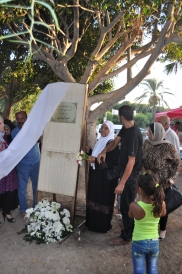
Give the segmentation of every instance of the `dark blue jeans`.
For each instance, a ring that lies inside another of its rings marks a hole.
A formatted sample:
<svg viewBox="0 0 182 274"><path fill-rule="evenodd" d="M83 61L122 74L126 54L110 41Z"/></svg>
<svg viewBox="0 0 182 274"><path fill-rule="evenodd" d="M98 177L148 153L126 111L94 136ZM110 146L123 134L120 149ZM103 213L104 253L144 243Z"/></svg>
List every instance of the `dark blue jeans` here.
<svg viewBox="0 0 182 274"><path fill-rule="evenodd" d="M36 196L38 179L39 169L39 162L35 162L37 163L29 164L18 163L17 167L18 184L19 184L18 190L19 202L20 208L20 212L24 212L26 211L28 207L26 199L26 194L28 182L29 178L30 178L32 183L33 197L33 205L31 206L35 207L36 203Z"/></svg>
<svg viewBox="0 0 182 274"><path fill-rule="evenodd" d="M151 274L158 274L157 265L158 267L158 265L159 244L158 239L153 240L152 239L148 240L134 241L132 244L132 255L134 271L134 274L146 274L144 273Z"/></svg>
<svg viewBox="0 0 182 274"><path fill-rule="evenodd" d="M126 181L124 189L121 195L120 206L120 210L122 215L123 227L125 227L121 230L121 234L120 236L123 240L128 241L132 240L131 239L133 228L134 220L128 216L129 206L131 202L135 201L136 195L136 182L138 175L138 173L131 173L131 174L127 181ZM121 176L122 178L122 173Z"/></svg>

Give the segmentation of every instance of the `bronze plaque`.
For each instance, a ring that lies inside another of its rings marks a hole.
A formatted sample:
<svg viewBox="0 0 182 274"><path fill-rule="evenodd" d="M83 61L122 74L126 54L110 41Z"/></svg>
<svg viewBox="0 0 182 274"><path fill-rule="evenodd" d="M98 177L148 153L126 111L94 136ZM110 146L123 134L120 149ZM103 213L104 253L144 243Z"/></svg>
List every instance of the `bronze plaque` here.
<svg viewBox="0 0 182 274"><path fill-rule="evenodd" d="M61 102L57 108L51 120L51 121L55 122L68 123L75 123L76 117L77 103Z"/></svg>

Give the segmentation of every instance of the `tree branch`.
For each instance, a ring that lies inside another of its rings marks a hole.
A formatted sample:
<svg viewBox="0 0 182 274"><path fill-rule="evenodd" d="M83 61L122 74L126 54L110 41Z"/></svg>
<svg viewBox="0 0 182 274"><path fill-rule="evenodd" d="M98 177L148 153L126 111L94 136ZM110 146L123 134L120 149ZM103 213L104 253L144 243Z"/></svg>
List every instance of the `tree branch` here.
<svg viewBox="0 0 182 274"><path fill-rule="evenodd" d="M64 63L68 62L68 60L72 58L74 55L77 49L78 44L79 40L79 8L77 7L75 8L74 9L74 34L73 36L71 48L69 49L66 55L63 59L64 59ZM77 1L72 1L75 2Z"/></svg>
<svg viewBox="0 0 182 274"><path fill-rule="evenodd" d="M139 54L128 62L118 69L117 69L112 72L107 74L102 77L101 76L100 83L97 83L100 84L102 82L114 77L123 71L131 66L133 66L136 62L145 57L151 54L155 50L153 49L149 50L147 50L142 52L142 53Z"/></svg>
<svg viewBox="0 0 182 274"><path fill-rule="evenodd" d="M99 84L100 78L112 69L116 64L121 55L125 52L127 48L128 48L133 45L132 44L136 37L136 36L134 33L130 39L128 39L127 43L124 43L121 47L116 53L114 56L112 56L105 66L101 68L99 72L97 74L93 81L90 83L89 88L89 92L90 92L95 89L98 84Z"/></svg>
<svg viewBox="0 0 182 274"><path fill-rule="evenodd" d="M58 7L63 8L79 8L85 11L92 12L90 13L95 13L95 11L82 6L83 5L78 4L68 5L65 6L60 4L57 4Z"/></svg>
<svg viewBox="0 0 182 274"><path fill-rule="evenodd" d="M166 40L166 44L168 44L172 42L182 44L182 36L176 34L172 34L171 36L170 34L170 38Z"/></svg>
<svg viewBox="0 0 182 274"><path fill-rule="evenodd" d="M161 30L161 35L159 38L159 40L155 49L153 49L153 52L141 71L132 79L128 82L122 87L116 90L113 94L113 96L108 99L104 100L104 101L92 114L91 111L88 118L88 122L92 120L94 118L99 117L119 101L120 101L121 96L123 97L127 95L134 88L150 73L150 69L153 64L156 60L160 54L164 46L165 46L164 43L166 35L171 24L171 20L168 20L165 25L162 31ZM172 5L171 4L170 11L171 13L173 9Z"/></svg>

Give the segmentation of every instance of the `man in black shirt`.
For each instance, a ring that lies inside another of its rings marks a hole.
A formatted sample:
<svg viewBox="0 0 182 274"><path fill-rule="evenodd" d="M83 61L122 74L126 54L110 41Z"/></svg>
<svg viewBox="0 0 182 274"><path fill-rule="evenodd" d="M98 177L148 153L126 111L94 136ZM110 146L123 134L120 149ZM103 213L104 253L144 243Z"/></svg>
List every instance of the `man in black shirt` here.
<svg viewBox="0 0 182 274"><path fill-rule="evenodd" d="M133 219L128 216L129 207L130 203L134 201L136 197L136 182L138 174L141 169L142 150L142 146L143 142L141 133L139 127L134 123L133 114L133 110L129 105L125 105L119 108L119 114L120 120L123 126L118 135L98 156L98 162L101 163L101 157L105 161L106 156L106 152L113 150L121 141L120 158L120 181L118 185L115 190L115 194L121 194L120 210L122 215L123 227L120 237L109 240L110 245L123 245L129 243L131 239L133 226Z"/></svg>

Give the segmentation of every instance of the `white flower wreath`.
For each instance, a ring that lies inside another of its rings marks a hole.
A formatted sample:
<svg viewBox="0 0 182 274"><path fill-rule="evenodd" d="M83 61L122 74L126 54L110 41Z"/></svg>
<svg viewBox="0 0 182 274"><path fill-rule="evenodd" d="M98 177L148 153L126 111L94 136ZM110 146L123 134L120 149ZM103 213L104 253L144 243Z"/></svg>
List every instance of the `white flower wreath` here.
<svg viewBox="0 0 182 274"><path fill-rule="evenodd" d="M60 240L64 237L70 232L72 232L72 226L70 223L70 212L66 209L61 209L61 204L54 202L50 203L50 201L46 200L42 200L33 208L27 209L26 212L25 218L28 222L27 227L27 233L24 237L25 240L31 242L35 239L37 244L44 243L48 244L50 242L56 242Z"/></svg>

